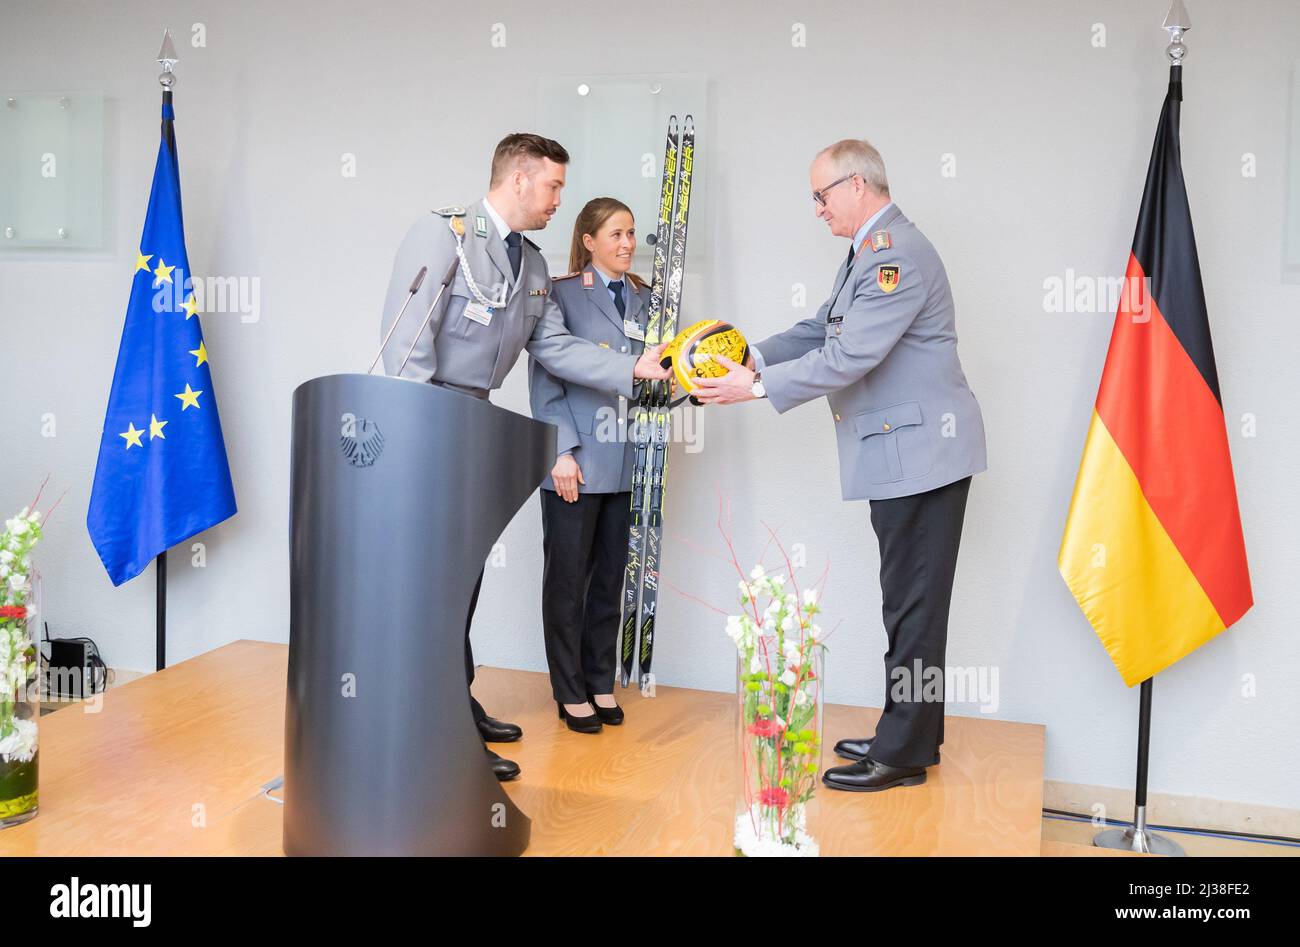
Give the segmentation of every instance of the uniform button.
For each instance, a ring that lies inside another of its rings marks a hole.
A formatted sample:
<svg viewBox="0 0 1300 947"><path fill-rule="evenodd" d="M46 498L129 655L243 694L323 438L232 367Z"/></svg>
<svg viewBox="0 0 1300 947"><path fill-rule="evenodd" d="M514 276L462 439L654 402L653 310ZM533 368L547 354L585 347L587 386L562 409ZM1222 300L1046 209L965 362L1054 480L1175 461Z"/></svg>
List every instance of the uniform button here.
<svg viewBox="0 0 1300 947"><path fill-rule="evenodd" d="M627 350L627 346L622 346L620 351L626 353L628 349Z"/></svg>
<svg viewBox="0 0 1300 947"><path fill-rule="evenodd" d="M841 420L841 416L838 414L834 414L834 419L837 423Z"/></svg>
<svg viewBox="0 0 1300 947"><path fill-rule="evenodd" d="M835 335L840 335L841 333L841 327L837 326L835 330Z"/></svg>
<svg viewBox="0 0 1300 947"><path fill-rule="evenodd" d="M883 425L883 429L884 431L888 431L892 428L891 427L888 423L884 423Z"/></svg>

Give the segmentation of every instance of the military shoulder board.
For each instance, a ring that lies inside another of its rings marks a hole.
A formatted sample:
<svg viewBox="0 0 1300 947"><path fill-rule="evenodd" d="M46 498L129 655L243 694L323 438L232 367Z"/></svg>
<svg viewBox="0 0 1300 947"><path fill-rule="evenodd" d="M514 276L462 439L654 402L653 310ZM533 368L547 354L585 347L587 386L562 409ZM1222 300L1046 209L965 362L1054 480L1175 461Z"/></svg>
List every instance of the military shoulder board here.
<svg viewBox="0 0 1300 947"><path fill-rule="evenodd" d="M891 248L892 244L890 233L886 230L879 230L872 233L870 238L871 247L873 252L878 252L882 250Z"/></svg>
<svg viewBox="0 0 1300 947"><path fill-rule="evenodd" d="M464 216L467 210L461 205L450 205L445 207L434 209L434 213L447 219L448 225L458 239L463 237L465 233Z"/></svg>
<svg viewBox="0 0 1300 947"><path fill-rule="evenodd" d="M580 271L577 271L559 276L552 277L552 282L570 279L580 275Z"/></svg>

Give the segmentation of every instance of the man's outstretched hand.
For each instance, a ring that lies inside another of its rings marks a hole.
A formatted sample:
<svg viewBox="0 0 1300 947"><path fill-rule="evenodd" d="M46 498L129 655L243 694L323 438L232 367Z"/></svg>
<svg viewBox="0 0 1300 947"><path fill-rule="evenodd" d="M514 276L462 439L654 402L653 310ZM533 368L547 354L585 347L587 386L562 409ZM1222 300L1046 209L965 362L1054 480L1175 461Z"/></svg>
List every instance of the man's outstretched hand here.
<svg viewBox="0 0 1300 947"><path fill-rule="evenodd" d="M634 365L633 378L647 380L665 380L672 377L672 369L661 366L660 361L666 342L646 349Z"/></svg>
<svg viewBox="0 0 1300 947"><path fill-rule="evenodd" d="M701 378L696 380L696 387L692 394L700 403L733 404L755 399L752 389L755 373L750 369L733 361L722 355L716 354L710 357L728 369L727 375L716 378Z"/></svg>

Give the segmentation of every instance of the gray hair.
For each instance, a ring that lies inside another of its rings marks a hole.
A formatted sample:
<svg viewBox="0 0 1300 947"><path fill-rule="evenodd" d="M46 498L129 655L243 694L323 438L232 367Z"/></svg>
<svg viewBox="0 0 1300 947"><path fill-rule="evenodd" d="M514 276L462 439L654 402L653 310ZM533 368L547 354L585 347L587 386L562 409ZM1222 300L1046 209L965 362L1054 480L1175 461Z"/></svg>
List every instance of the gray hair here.
<svg viewBox="0 0 1300 947"><path fill-rule="evenodd" d="M860 175L871 189L885 197L890 196L888 181L883 160L877 149L864 139L844 139L828 146L818 153L817 158L825 156L831 161L836 178L855 174Z"/></svg>

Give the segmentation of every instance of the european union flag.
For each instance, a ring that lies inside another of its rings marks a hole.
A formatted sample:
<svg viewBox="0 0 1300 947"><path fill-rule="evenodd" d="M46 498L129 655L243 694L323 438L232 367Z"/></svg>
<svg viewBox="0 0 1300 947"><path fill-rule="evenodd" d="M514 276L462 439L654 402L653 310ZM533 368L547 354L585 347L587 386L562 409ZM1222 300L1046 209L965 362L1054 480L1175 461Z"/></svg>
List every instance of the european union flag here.
<svg viewBox="0 0 1300 947"><path fill-rule="evenodd" d="M203 340L185 246L171 94L166 91L162 111L162 136L106 414L87 519L90 537L115 586L137 576L157 554L236 513L236 505L217 408L208 355Z"/></svg>

